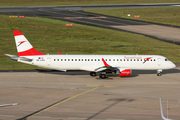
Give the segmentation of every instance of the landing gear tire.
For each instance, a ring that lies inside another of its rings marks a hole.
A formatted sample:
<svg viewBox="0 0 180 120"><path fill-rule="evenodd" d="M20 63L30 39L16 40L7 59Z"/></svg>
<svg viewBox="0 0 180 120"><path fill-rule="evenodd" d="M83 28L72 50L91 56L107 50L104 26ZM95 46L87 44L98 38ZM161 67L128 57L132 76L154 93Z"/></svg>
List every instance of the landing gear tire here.
<svg viewBox="0 0 180 120"><path fill-rule="evenodd" d="M158 72L157 76L161 76L163 74L159 73Z"/></svg>
<svg viewBox="0 0 180 120"><path fill-rule="evenodd" d="M90 72L90 76L95 77L96 75L96 73L94 72Z"/></svg>
<svg viewBox="0 0 180 120"><path fill-rule="evenodd" d="M161 76L162 74L162 70L157 70L157 76Z"/></svg>
<svg viewBox="0 0 180 120"><path fill-rule="evenodd" d="M106 79L107 78L106 74L101 74L98 76L102 79Z"/></svg>

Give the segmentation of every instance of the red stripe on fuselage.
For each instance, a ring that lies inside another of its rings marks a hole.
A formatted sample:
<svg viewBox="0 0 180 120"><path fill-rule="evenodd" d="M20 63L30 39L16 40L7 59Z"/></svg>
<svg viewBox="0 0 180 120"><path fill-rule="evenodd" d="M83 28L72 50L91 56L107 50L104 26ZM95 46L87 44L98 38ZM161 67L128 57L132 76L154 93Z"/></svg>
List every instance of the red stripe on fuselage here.
<svg viewBox="0 0 180 120"><path fill-rule="evenodd" d="M14 35L15 36L24 35L20 32L21 31L15 30L13 31Z"/></svg>
<svg viewBox="0 0 180 120"><path fill-rule="evenodd" d="M18 52L18 56L30 56L41 55L45 55L45 54L35 50L36 49L32 48L26 51L20 52Z"/></svg>

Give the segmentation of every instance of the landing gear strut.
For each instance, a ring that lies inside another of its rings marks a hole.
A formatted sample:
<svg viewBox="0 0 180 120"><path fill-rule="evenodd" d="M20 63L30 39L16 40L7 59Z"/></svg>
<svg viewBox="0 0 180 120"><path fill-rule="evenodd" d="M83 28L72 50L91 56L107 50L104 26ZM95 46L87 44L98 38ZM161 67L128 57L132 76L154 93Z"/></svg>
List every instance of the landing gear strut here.
<svg viewBox="0 0 180 120"><path fill-rule="evenodd" d="M162 70L157 70L157 76L161 76L162 74Z"/></svg>
<svg viewBox="0 0 180 120"><path fill-rule="evenodd" d="M96 75L96 73L94 72L90 72L90 76L95 77Z"/></svg>

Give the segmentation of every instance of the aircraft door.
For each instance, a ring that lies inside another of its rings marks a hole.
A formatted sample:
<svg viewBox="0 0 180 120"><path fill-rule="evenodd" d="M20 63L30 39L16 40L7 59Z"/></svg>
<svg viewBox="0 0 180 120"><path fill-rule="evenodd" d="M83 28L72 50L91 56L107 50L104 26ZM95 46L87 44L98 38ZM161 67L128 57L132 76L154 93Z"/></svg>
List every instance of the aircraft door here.
<svg viewBox="0 0 180 120"><path fill-rule="evenodd" d="M158 66L161 66L161 58L158 58Z"/></svg>
<svg viewBox="0 0 180 120"><path fill-rule="evenodd" d="M50 66L51 62L51 58L49 57L48 56L47 61L48 66Z"/></svg>

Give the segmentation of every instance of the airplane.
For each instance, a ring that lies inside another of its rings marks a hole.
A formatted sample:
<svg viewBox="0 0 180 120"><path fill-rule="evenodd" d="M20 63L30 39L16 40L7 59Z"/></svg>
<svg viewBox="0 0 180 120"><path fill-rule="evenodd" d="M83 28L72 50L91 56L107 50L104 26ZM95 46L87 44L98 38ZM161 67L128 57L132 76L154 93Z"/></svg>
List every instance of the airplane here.
<svg viewBox="0 0 180 120"><path fill-rule="evenodd" d="M165 118L163 112L162 104L161 101L161 97L160 99L160 106L161 112L161 116L163 120L173 120L171 119Z"/></svg>
<svg viewBox="0 0 180 120"><path fill-rule="evenodd" d="M0 105L0 107L12 106L20 104L18 103L13 103L11 104L4 104Z"/></svg>
<svg viewBox="0 0 180 120"><path fill-rule="evenodd" d="M20 62L45 68L63 71L72 70L79 70L90 71L90 76L97 76L99 73L99 77L102 79L108 78L111 75L113 75L121 77L129 76L132 74L132 70L157 70L157 76L161 76L162 74L162 70L167 69L171 69L176 67L175 64L168 60L166 57L158 55L62 55L58 50L59 54L57 55L51 55L47 54L47 55L34 49L34 48L26 38L21 32L22 31L15 30L13 31L18 54L18 56L16 55L4 54L9 57L13 60L17 60L15 61Z"/></svg>

